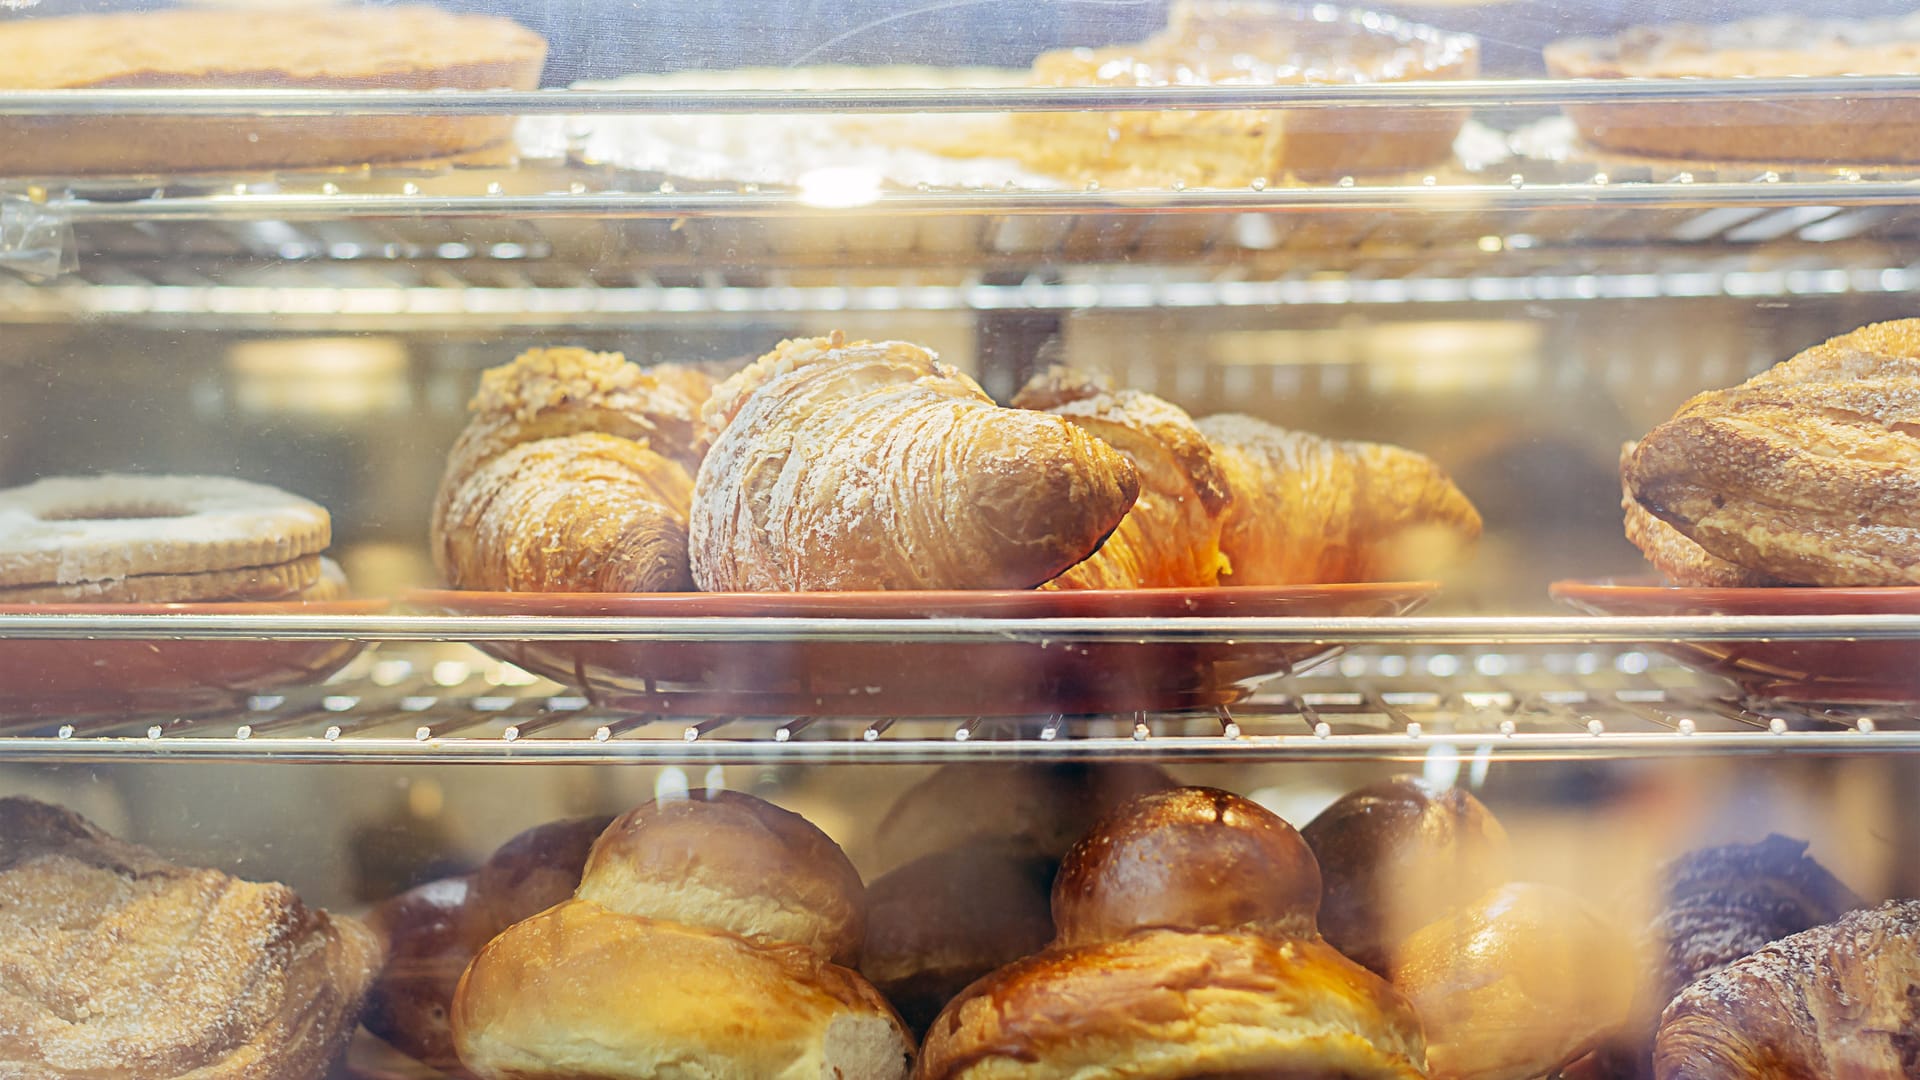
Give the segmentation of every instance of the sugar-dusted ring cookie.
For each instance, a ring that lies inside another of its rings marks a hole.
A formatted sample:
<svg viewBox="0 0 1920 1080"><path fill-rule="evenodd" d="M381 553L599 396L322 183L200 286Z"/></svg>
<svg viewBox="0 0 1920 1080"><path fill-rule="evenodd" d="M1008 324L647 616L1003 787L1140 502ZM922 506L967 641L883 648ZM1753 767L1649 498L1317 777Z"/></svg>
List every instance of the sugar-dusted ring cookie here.
<svg viewBox="0 0 1920 1080"><path fill-rule="evenodd" d="M81 478L52 478L0 492L0 586L66 586L152 575L181 575L274 566L319 553L331 540L329 513L315 503L272 487L223 477L105 475Z"/></svg>
<svg viewBox="0 0 1920 1080"><path fill-rule="evenodd" d="M124 578L59 585L0 586L0 605L64 603L69 604L138 604L301 600L317 590L320 598L333 598L338 585L327 580L321 556L304 556L288 563L186 574L133 575Z"/></svg>

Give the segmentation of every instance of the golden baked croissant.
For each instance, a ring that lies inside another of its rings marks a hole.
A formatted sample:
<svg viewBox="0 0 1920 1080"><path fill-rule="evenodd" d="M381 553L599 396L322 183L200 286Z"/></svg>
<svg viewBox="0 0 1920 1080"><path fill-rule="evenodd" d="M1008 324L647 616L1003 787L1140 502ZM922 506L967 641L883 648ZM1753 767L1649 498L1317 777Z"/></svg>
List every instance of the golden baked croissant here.
<svg viewBox="0 0 1920 1080"><path fill-rule="evenodd" d="M0 799L0 1037L0 1075L38 1080L163 1080L169 1078L318 1080L351 1036L363 998L381 965L381 947L372 932L354 920L307 907L286 885L244 882L219 871L173 865L146 848L112 838L76 814L28 799Z"/></svg>
<svg viewBox="0 0 1920 1080"><path fill-rule="evenodd" d="M1783 583L1824 586L1920 585L1920 394L1920 319L1869 325L1809 349L1736 387L1699 394L1637 444L1622 469L1627 495L1721 563Z"/></svg>
<svg viewBox="0 0 1920 1080"><path fill-rule="evenodd" d="M1336 441L1283 429L1244 415L1217 415L1200 420L1198 425L1218 454L1234 496L1220 544L1230 564L1222 585L1278 585L1373 581L1428 576L1452 561L1480 535L1481 519L1474 507L1435 463L1415 452L1384 444Z"/></svg>
<svg viewBox="0 0 1920 1080"><path fill-rule="evenodd" d="M1034 377L1013 400L1014 407L1041 410L1062 416L1124 454L1138 472L1141 488L1137 501L1101 548L1050 583L1063 589L1123 589L1149 587L1209 587L1217 585L1228 564L1219 547L1224 515L1231 500L1226 478L1208 441L1184 410L1156 396L1131 390L1113 391L1095 376L1055 367Z"/></svg>
<svg viewBox="0 0 1920 1080"><path fill-rule="evenodd" d="M452 449L434 508L431 543L436 565L452 588L517 591L644 592L688 590L687 523L693 480L704 447L696 421L712 380L698 371L666 365L644 370L618 355L558 347L532 350L485 374L471 408L475 416Z"/></svg>
<svg viewBox="0 0 1920 1080"><path fill-rule="evenodd" d="M1774 1078L1891 1078L1920 1076L1920 901L1903 901L1851 913L1834 922L1781 939L1697 981L1674 998L1663 1014L1653 1054L1658 1080L1770 1080Z"/></svg>
<svg viewBox="0 0 1920 1080"><path fill-rule="evenodd" d="M838 333L831 337L788 341L718 386L703 414L714 441L696 480L690 533L693 579L707 591L1028 588L1043 583L1090 554L1119 523L1140 491L1134 468L1119 453L1060 417L997 406L970 378L906 342L846 343Z"/></svg>
<svg viewBox="0 0 1920 1080"><path fill-rule="evenodd" d="M511 926L484 947L459 981L452 1012L453 1039L463 1066L486 1080L536 1076L644 1080L661 1077L843 1077L847 1080L902 1080L908 1072L913 1045L900 1020L874 987L844 964L855 961L863 934L864 899L859 876L837 844L804 819L740 792L696 790L679 799L649 803L617 819L595 842L574 897Z"/></svg>

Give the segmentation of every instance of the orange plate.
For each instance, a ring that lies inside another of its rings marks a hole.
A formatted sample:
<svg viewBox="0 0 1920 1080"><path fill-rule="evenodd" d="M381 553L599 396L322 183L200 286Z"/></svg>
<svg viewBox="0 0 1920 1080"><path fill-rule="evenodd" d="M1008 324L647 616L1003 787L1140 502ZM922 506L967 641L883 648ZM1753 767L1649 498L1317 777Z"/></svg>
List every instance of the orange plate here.
<svg viewBox="0 0 1920 1080"><path fill-rule="evenodd" d="M1913 701L1920 697L1920 641L1787 641L1668 643L1653 646L1690 665L1733 680L1752 696L1799 702L1870 703ZM1562 602L1591 614L1627 616L1781 616L1790 617L1885 614L1920 614L1920 587L1848 588L1790 587L1764 588L1695 588L1666 586L1653 579L1564 580L1550 586L1550 595Z"/></svg>
<svg viewBox="0 0 1920 1080"><path fill-rule="evenodd" d="M1338 646L1210 641L1173 643L897 642L743 641L731 642L487 642L480 647L528 670L585 690L602 704L667 714L757 716L818 715L935 716L1082 714L1215 706L1243 698L1259 681L1323 660L1339 651ZM444 614L652 618L672 617L979 618L1160 618L1389 616L1405 613L1425 602L1438 587L1431 583L1376 583L1263 588L1161 589L1129 591L997 591L681 594L561 594L419 591L404 598L409 607Z"/></svg>
<svg viewBox="0 0 1920 1080"><path fill-rule="evenodd" d="M60 639L0 638L0 711L17 712L35 708L181 710L227 705L247 695L318 681L340 669L365 648L365 643L351 640L266 640ZM0 614L146 615L181 614L254 615L376 615L390 609L386 599L313 602L237 602L145 604L49 604L0 606Z"/></svg>

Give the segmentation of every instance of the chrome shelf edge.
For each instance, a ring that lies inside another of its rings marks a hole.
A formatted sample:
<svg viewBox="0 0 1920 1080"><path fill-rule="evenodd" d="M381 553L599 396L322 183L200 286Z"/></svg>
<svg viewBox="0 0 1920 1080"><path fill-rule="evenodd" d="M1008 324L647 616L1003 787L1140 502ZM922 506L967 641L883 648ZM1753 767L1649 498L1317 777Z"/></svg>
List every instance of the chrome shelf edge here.
<svg viewBox="0 0 1920 1080"><path fill-rule="evenodd" d="M122 737L0 737L0 761L82 761L437 764L809 764L852 763L930 764L957 761L1142 759L1189 762L1249 762L1339 760L1419 761L1433 759L1567 760L1693 754L1728 756L1784 753L1838 755L1920 752L1920 731L1870 732L1850 730L1683 734L1544 734L1452 733L1429 735L1258 735L1195 737L982 740L798 740L789 742L661 739L352 738Z"/></svg>
<svg viewBox="0 0 1920 1080"><path fill-rule="evenodd" d="M624 219L927 216L963 214L1033 215L1142 214L1218 211L1258 212L1302 210L1464 212L1571 210L1602 207L1691 209L1814 205L1840 207L1902 206L1920 203L1920 179L1880 181L1862 179L1780 182L1761 179L1748 182L1659 181L1610 183L1353 185L1132 191L1008 190L972 192L884 192L863 205L828 209L807 204L799 195L782 192L587 191L572 193L456 195L283 195L270 193L149 198L120 202L59 200L38 204L42 211L72 225L180 220L316 221L346 218L575 217Z"/></svg>
<svg viewBox="0 0 1920 1080"><path fill-rule="evenodd" d="M1018 112L1280 108L1452 108L1598 104L1802 101L1810 99L1878 99L1920 96L1920 75L1844 75L1837 76L1635 79L1492 79L1389 82L1363 85L1189 86L1158 88L1093 87L911 88L876 90L716 90L708 91L569 89L523 91L343 91L284 89L122 89L21 90L0 92L0 116L323 116L620 113L827 113Z"/></svg>
<svg viewBox="0 0 1920 1080"><path fill-rule="evenodd" d="M0 614L0 638L214 640L231 639L409 641L592 641L677 642L725 641L897 643L1248 642L1339 644L1558 644L1797 640L1920 640L1920 614L1844 616L1667 616L1659 617L1523 616L1055 618L892 618L452 616L418 615L361 616L172 614L108 615L50 614Z"/></svg>

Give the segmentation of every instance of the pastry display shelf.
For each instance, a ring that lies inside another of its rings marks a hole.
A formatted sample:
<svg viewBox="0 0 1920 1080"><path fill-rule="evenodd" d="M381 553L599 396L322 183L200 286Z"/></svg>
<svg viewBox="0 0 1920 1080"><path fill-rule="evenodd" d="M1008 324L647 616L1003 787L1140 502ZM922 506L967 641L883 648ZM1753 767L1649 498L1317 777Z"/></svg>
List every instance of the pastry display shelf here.
<svg viewBox="0 0 1920 1080"><path fill-rule="evenodd" d="M622 711L465 650L401 647L370 654L329 685L250 700L226 711L183 716L119 710L97 714L0 716L0 760L462 763L780 764L1113 759L1208 762L1634 759L1679 754L1852 754L1920 751L1920 705L1832 706L1743 705L1719 685L1640 651L1583 646L1570 649L1439 649L1355 652L1305 674L1276 680L1247 702L1209 710L1082 717L903 719L671 716Z"/></svg>

